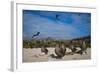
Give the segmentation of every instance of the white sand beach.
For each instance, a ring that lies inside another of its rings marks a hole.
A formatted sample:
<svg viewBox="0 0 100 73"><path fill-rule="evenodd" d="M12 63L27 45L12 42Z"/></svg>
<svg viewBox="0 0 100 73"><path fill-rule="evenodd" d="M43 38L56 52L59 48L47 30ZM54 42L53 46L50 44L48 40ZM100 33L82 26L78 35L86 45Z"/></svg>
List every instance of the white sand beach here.
<svg viewBox="0 0 100 73"><path fill-rule="evenodd" d="M91 48L87 48L87 54L79 55L81 54L76 54L70 55L72 54L67 54L61 59L52 58L50 55L53 54L55 54L54 49L56 48L47 48L48 50L48 54L46 55L42 53L41 52L41 48L31 48L33 49L27 48L29 49L23 48L23 62L26 63L30 62L28 63L33 62L41 62L54 61L61 61L74 60L84 60L91 59ZM66 53L70 53L72 51L70 49L66 48Z"/></svg>

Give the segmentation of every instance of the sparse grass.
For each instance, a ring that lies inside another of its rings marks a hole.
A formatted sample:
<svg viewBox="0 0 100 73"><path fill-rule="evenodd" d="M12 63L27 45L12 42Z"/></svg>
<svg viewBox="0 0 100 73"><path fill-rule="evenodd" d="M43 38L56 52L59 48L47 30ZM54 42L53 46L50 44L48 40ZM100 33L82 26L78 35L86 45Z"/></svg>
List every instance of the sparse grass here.
<svg viewBox="0 0 100 73"><path fill-rule="evenodd" d="M27 40L23 40L23 48L34 48L47 47L56 47L57 44L62 45L60 44L64 44L66 46L64 47L69 47L71 44L77 47L81 46L80 45L80 41L84 40L82 38L78 39L80 38L77 39L73 40L75 39L71 40L57 40L49 39L39 40L33 39L29 41ZM90 48L91 46L91 38L89 37L84 39L86 42L87 48Z"/></svg>

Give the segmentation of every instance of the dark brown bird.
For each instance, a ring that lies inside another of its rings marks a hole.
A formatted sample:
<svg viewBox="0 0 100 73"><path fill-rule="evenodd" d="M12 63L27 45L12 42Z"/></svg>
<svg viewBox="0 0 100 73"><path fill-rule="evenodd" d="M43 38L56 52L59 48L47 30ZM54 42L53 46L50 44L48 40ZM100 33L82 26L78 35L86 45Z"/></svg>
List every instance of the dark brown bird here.
<svg viewBox="0 0 100 73"><path fill-rule="evenodd" d="M57 47L55 48L55 52L57 56L57 58L61 58L65 55L66 49L63 44L62 46L61 44L61 47Z"/></svg>
<svg viewBox="0 0 100 73"><path fill-rule="evenodd" d="M43 53L48 54L48 50L44 47L42 47L41 50L41 52L45 52Z"/></svg>
<svg viewBox="0 0 100 73"><path fill-rule="evenodd" d="M56 14L56 19L58 19L59 15Z"/></svg>
<svg viewBox="0 0 100 73"><path fill-rule="evenodd" d="M34 37L39 35L41 33L39 32L35 33L37 34L33 34L32 38L34 38Z"/></svg>

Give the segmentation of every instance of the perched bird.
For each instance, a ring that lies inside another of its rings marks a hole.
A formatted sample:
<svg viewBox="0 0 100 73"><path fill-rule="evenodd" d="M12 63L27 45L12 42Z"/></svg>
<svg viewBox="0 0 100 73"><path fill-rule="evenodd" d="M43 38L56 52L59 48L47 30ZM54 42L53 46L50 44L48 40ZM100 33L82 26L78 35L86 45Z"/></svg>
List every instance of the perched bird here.
<svg viewBox="0 0 100 73"><path fill-rule="evenodd" d="M44 47L42 47L41 50L41 52L45 52L43 53L48 54L48 49Z"/></svg>
<svg viewBox="0 0 100 73"><path fill-rule="evenodd" d="M70 45L69 47L73 53L75 53L77 49L76 48L74 45Z"/></svg>
<svg viewBox="0 0 100 73"><path fill-rule="evenodd" d="M35 33L37 34L33 34L32 38L34 38L34 37L39 35L41 33L39 32Z"/></svg>
<svg viewBox="0 0 100 73"><path fill-rule="evenodd" d="M81 52L81 56L83 53L87 54L87 46L85 41L82 41L81 46L80 44Z"/></svg>
<svg viewBox="0 0 100 73"><path fill-rule="evenodd" d="M66 49L64 45L62 45L60 46L55 48L55 52L57 56L57 58L61 58L65 55Z"/></svg>

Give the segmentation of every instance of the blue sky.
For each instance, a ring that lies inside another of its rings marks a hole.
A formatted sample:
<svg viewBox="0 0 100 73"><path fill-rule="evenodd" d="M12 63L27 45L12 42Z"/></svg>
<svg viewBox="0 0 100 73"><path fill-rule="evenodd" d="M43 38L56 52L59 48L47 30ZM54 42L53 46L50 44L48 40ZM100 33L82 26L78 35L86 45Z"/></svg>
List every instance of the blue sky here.
<svg viewBox="0 0 100 73"><path fill-rule="evenodd" d="M28 10L23 10L23 38L26 39L31 39L33 34L37 34L35 33L40 32L39 36L34 37L38 39L43 39L49 37L53 38L54 39L63 39L67 40L76 38L81 37L87 36L91 34L91 14L89 13L83 13L67 12L62 12L48 11L44 11Z"/></svg>

